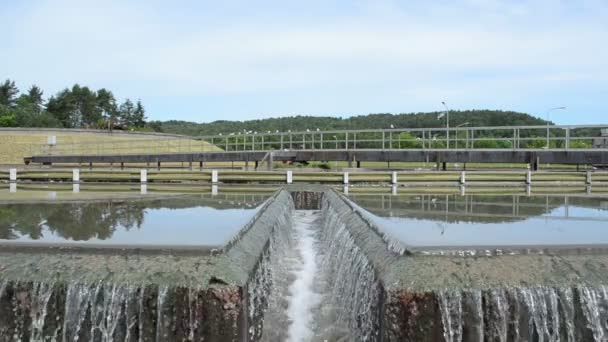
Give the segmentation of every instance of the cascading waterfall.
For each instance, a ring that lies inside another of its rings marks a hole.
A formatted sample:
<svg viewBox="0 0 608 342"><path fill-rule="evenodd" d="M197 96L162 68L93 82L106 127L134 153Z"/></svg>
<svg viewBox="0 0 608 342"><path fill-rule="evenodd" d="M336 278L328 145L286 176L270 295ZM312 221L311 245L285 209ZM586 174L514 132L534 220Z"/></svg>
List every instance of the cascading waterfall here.
<svg viewBox="0 0 608 342"><path fill-rule="evenodd" d="M608 297L605 285L599 288L580 287L578 292L580 296L582 311L587 320L587 326L592 331L592 335L595 341L605 341L608 331Z"/></svg>
<svg viewBox="0 0 608 342"><path fill-rule="evenodd" d="M508 314L510 310L509 303L507 295L503 289L493 289L487 292L486 301L489 303L486 315L488 316L488 334L491 339L501 342L506 342L508 337L507 335L509 322L508 323L509 318Z"/></svg>
<svg viewBox="0 0 608 342"><path fill-rule="evenodd" d="M147 287L138 285L105 283L100 281L92 284L73 282L66 285L54 283L37 282L29 283L3 282L0 286L0 303L11 306L3 308L4 312L11 314L2 317L0 324L0 341L59 341L66 342L85 341L108 342L119 341L132 342L155 341L169 341L174 339L177 331L182 340L193 341L200 338L200 325L203 320L201 297L203 290L195 287L182 289L165 286L157 287ZM185 303L176 311L176 300ZM176 299L179 290L183 298Z"/></svg>
<svg viewBox="0 0 608 342"><path fill-rule="evenodd" d="M605 342L608 330L608 299L606 287L602 286L598 287L556 288L541 286L480 290L448 290L437 292L437 298L443 332L444 341L532 341L547 342L592 340ZM475 298L484 298L481 301Z"/></svg>
<svg viewBox="0 0 608 342"><path fill-rule="evenodd" d="M439 303L442 314L441 317L444 329L443 334L445 341L450 342L458 341L462 340L463 321L462 296L461 291L451 291L447 290L439 293Z"/></svg>
<svg viewBox="0 0 608 342"><path fill-rule="evenodd" d="M5 289L7 285L8 284L4 281L0 281L0 298L1 300L4 293Z"/></svg>
<svg viewBox="0 0 608 342"><path fill-rule="evenodd" d="M328 289L324 291L325 295L323 303L332 309L319 310L320 314L327 318L320 318L331 322L331 328L337 336L332 336L335 338L350 339L354 338L365 341L376 340L379 333L379 318L380 286L373 268L366 256L356 244L340 215L324 197L321 211L322 223L319 232L320 250L325 251L321 265L322 272L328 276L325 282Z"/></svg>
<svg viewBox="0 0 608 342"><path fill-rule="evenodd" d="M65 314L62 341L78 341L82 325L85 319L90 304L91 286L77 283L75 284L70 284L67 289L65 310Z"/></svg>
<svg viewBox="0 0 608 342"><path fill-rule="evenodd" d="M162 341L168 337L168 333L166 330L166 326L167 324L165 314L165 305L169 289L167 286L159 287L157 299L157 311L156 334L156 341Z"/></svg>
<svg viewBox="0 0 608 342"><path fill-rule="evenodd" d="M532 288L522 288L518 289L523 302L530 317L528 321L528 331L533 332L537 336L539 341L558 341L560 330L560 316L557 307L557 293L555 289L542 287L534 287Z"/></svg>
<svg viewBox="0 0 608 342"><path fill-rule="evenodd" d="M44 327L45 319L48 313L47 306L53 292L54 283L38 282L34 282L31 297L31 309L30 313L31 319L31 327L30 329L31 333L30 340L35 341L41 341L47 339L44 333ZM49 340L54 340L56 336L52 336Z"/></svg>
<svg viewBox="0 0 608 342"><path fill-rule="evenodd" d="M254 273L248 283L248 310L250 328L248 332L250 340L278 341L285 338L285 331L284 327L288 324L285 311L288 286L290 280L284 276L290 272L293 262L293 239L292 234L294 205L292 201L285 201L277 204L281 206L281 215L276 220L266 248L262 254Z"/></svg>

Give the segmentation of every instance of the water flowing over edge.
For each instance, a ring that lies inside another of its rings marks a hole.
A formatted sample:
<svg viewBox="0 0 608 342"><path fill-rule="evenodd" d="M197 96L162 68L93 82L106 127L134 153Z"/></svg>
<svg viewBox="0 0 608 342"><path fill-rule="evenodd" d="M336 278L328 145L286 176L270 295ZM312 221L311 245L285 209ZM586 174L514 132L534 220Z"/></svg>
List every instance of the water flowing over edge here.
<svg viewBox="0 0 608 342"><path fill-rule="evenodd" d="M348 212L339 213L332 205L328 199L323 197L321 208L321 226L319 232L320 250L325 251L320 267L324 269L322 272L330 276L326 282L329 289L325 290L326 295L322 302L334 309L325 313L327 319L332 321L333 329L340 335L340 329L345 336L336 336L343 339L355 339L363 341L372 341L377 340L380 333L380 308L381 286L372 265L361 249L356 244L343 219L343 215L348 215Z"/></svg>
<svg viewBox="0 0 608 342"><path fill-rule="evenodd" d="M0 302L13 304L2 309L13 311L11 317L4 316L0 326L0 341L20 340L41 341L108 341L165 341L173 339L176 331L175 322L179 320L185 337L194 340L194 335L200 335L199 322L202 318L201 311L201 293L195 289L184 289L164 287L149 287L98 282L94 284L86 284L75 282L64 285L41 282L22 283L16 282L3 282L0 286ZM184 300L189 304L179 308L185 312L177 314L167 306L169 299L172 303Z"/></svg>
<svg viewBox="0 0 608 342"><path fill-rule="evenodd" d="M248 320L249 328L247 332L251 341L263 340L274 341L280 332L279 327L287 326L287 320L282 309L284 305L281 300L286 297L285 291L287 287L283 275L286 271L284 267L283 260L288 257L293 245L293 240L292 236L294 204L290 197L285 196L283 200L274 202L282 209L273 226L267 244L255 269L247 284Z"/></svg>
<svg viewBox="0 0 608 342"><path fill-rule="evenodd" d="M449 342L458 341L547 341L551 342L566 341L605 341L608 333L608 295L605 286L593 287L581 286L573 288L534 287L517 287L482 290L445 290L437 293L437 300L441 318L441 323L444 340Z"/></svg>

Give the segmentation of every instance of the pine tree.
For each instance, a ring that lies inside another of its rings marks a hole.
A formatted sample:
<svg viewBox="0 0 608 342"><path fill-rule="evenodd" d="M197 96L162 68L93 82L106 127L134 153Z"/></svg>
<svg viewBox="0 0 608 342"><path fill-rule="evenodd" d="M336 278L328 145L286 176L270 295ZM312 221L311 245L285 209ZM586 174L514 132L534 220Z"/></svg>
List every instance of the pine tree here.
<svg viewBox="0 0 608 342"><path fill-rule="evenodd" d="M129 128L133 127L133 119L135 108L132 101L131 100L127 98L124 103L121 104L119 108L119 119L120 125L124 128Z"/></svg>
<svg viewBox="0 0 608 342"><path fill-rule="evenodd" d="M146 118L145 115L145 110L140 100L138 100L133 114L132 123L133 127L141 128L144 127Z"/></svg>
<svg viewBox="0 0 608 342"><path fill-rule="evenodd" d="M105 125L111 130L118 124L118 111L115 98L111 91L110 91L103 88L97 91L97 105L98 109L102 116L105 121Z"/></svg>
<svg viewBox="0 0 608 342"><path fill-rule="evenodd" d="M15 105L16 97L19 92L18 88L16 86L14 81L7 79L4 83L0 84L0 105L3 105L11 107Z"/></svg>
<svg viewBox="0 0 608 342"><path fill-rule="evenodd" d="M43 92L40 88L35 85L32 85L30 89L28 91L28 95L27 95L30 102L34 107L37 111L39 113L43 108Z"/></svg>

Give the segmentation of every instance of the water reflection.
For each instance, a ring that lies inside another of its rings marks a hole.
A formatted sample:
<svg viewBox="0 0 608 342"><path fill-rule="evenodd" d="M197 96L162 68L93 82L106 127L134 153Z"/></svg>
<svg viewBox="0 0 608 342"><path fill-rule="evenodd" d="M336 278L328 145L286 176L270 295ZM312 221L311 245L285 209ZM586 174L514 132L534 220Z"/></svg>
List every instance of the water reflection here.
<svg viewBox="0 0 608 342"><path fill-rule="evenodd" d="M391 236L408 246L495 246L582 245L608 244L608 198L577 196L473 195L460 196L456 195L378 196L354 195L350 197L372 221Z"/></svg>
<svg viewBox="0 0 608 342"><path fill-rule="evenodd" d="M139 200L113 200L78 202L56 202L5 204L0 204L0 240L56 242L88 242L106 244L150 244L219 245L231 238L255 213L267 196L263 195L244 195L234 194L217 197L205 196L194 196Z"/></svg>

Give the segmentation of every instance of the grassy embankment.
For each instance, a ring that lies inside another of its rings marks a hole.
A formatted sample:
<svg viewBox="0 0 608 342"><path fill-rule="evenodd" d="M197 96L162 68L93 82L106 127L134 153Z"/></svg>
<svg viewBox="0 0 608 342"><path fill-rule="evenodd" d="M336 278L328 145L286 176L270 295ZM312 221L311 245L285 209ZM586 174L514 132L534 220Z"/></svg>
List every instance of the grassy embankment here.
<svg viewBox="0 0 608 342"><path fill-rule="evenodd" d="M48 151L49 147L45 145L49 136L56 136L56 146L49 148L54 154L122 154L145 153L168 153L206 151L217 151L221 149L206 142L187 138L178 138L171 136L140 134L130 134L126 132L115 133L83 132L71 132L66 130L50 131L35 131L0 131L0 165L15 165L20 166L24 165L23 158L29 156L40 154ZM181 166L181 163L168 163L164 166ZM222 163L214 166L231 166L231 163ZM139 166L132 163L131 166Z"/></svg>

